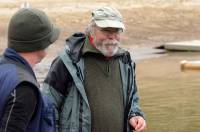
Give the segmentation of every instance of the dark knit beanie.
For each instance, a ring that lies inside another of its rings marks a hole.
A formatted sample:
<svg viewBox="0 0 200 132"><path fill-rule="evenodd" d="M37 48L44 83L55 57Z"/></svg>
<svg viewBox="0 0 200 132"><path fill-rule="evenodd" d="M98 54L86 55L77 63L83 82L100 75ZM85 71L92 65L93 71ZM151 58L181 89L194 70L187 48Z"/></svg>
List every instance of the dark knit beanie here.
<svg viewBox="0 0 200 132"><path fill-rule="evenodd" d="M8 47L13 49L18 52L30 52L34 51L43 50L44 49L57 40L60 32L58 28L55 28L47 16L44 12L37 9L31 8L23 8L18 11L18 12L14 14L10 21L8 31Z"/></svg>

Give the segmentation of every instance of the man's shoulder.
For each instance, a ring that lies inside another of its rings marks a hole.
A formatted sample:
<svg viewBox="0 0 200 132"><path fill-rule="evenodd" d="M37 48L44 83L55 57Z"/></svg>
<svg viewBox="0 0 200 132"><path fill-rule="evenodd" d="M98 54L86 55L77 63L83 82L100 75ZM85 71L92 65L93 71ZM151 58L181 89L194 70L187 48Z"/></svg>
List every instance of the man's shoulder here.
<svg viewBox="0 0 200 132"><path fill-rule="evenodd" d="M9 84L9 80L11 82L16 82L18 80L17 77L17 66L16 65L5 61L5 62L0 63L0 70L1 72L0 81L1 79L5 81L2 82L8 82Z"/></svg>
<svg viewBox="0 0 200 132"><path fill-rule="evenodd" d="M122 59L123 62L126 63L129 61L132 61L131 56L129 51L123 48L119 48L118 53L118 54Z"/></svg>
<svg viewBox="0 0 200 132"><path fill-rule="evenodd" d="M123 55L121 56L128 55L130 56L130 53L127 49L119 47L118 52L118 54Z"/></svg>
<svg viewBox="0 0 200 132"><path fill-rule="evenodd" d="M58 70L63 68L64 67L65 67L64 63L60 57L58 55L53 61L51 65L51 69L57 69Z"/></svg>

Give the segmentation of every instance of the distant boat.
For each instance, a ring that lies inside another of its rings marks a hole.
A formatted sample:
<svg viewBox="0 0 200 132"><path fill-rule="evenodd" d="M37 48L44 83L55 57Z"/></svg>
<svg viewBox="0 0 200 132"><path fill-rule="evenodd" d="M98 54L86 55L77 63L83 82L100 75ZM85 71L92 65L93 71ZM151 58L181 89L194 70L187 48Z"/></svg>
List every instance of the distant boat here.
<svg viewBox="0 0 200 132"><path fill-rule="evenodd" d="M167 50L178 51L200 51L200 40L195 40L191 41L187 41L179 42L168 43L164 44L164 48Z"/></svg>

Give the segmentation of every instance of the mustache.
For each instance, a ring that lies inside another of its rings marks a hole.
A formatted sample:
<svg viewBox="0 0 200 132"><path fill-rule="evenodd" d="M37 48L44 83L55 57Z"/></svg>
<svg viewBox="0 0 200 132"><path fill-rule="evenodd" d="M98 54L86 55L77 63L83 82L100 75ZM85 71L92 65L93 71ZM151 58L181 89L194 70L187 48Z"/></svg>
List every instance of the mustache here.
<svg viewBox="0 0 200 132"><path fill-rule="evenodd" d="M104 45L113 45L117 46L121 44L120 43L118 40L105 40L101 43Z"/></svg>

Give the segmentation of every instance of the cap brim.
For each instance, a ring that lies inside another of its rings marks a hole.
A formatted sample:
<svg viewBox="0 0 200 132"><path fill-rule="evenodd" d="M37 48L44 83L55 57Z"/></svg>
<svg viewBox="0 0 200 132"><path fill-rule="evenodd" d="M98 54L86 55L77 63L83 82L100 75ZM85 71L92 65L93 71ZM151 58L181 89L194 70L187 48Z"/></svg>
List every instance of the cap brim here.
<svg viewBox="0 0 200 132"><path fill-rule="evenodd" d="M60 34L60 29L56 27L54 27L52 33L52 35L50 39L50 42L53 43L57 40Z"/></svg>
<svg viewBox="0 0 200 132"><path fill-rule="evenodd" d="M112 20L95 20L95 22L98 27L105 28L109 27L116 28L120 28L124 30L125 28L124 24L122 22L118 21L114 20L116 21Z"/></svg>

